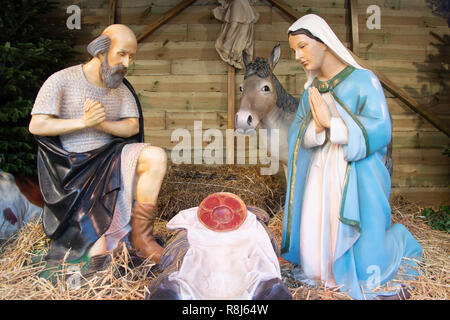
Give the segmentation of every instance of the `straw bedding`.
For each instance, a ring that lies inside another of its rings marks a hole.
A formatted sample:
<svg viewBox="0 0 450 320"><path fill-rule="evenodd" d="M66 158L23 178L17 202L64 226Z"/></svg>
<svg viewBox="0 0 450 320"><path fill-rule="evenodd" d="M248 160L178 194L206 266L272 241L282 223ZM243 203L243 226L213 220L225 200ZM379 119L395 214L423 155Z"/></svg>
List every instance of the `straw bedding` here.
<svg viewBox="0 0 450 320"><path fill-rule="evenodd" d="M0 246L0 299L140 299L144 298L147 288L157 275L153 263L149 260L136 267L130 267L130 255L124 246L113 257L110 266L93 277L74 284L69 272L62 273L55 283L37 277L44 267L30 262L39 254L45 253L49 243L42 230L41 221L23 227L16 239ZM232 192L240 196L247 205L259 206L269 212L271 216L269 227L281 241L284 197L283 183L279 176L260 176L259 166L213 166L179 165L170 167L162 187L159 199L159 219L155 225L155 234L167 241L172 235L164 228L167 221L180 210L196 206L210 193L222 191ZM421 265L422 273L416 280L406 282L413 287L410 300L448 299L450 288L449 258L450 246L450 235L441 231L433 230L422 220L416 217L420 213L422 208L401 197L391 200L392 223L401 223L407 227L423 247L423 261ZM283 278L295 299L350 299L346 294L323 287L314 288L301 285L291 276L292 265L280 259Z"/></svg>

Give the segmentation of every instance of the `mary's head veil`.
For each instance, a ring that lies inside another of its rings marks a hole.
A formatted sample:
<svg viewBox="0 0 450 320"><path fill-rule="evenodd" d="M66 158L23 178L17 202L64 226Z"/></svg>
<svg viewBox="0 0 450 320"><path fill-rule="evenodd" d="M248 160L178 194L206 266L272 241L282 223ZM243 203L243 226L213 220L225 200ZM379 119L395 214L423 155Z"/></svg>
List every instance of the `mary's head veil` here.
<svg viewBox="0 0 450 320"><path fill-rule="evenodd" d="M309 14L300 18L289 27L288 32L292 31L296 31L300 29L307 29L314 36L318 38L329 48L335 53L337 57L345 63L353 66L358 69L364 69L357 63L348 50L342 43L324 19L314 14ZM304 86L305 89L309 87L314 79L317 75L317 72L313 71L309 71L305 69L307 76L307 80Z"/></svg>

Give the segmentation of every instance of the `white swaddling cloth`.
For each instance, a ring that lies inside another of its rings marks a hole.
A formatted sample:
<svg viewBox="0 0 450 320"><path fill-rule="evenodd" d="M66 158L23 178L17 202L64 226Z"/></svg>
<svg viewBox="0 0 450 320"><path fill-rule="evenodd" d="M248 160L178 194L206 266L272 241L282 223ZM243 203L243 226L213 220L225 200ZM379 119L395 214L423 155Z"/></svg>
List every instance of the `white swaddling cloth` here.
<svg viewBox="0 0 450 320"><path fill-rule="evenodd" d="M246 220L238 229L227 232L215 232L205 227L197 218L197 206L180 212L168 222L167 229L173 229L186 228L188 241L190 246L184 258L180 270L171 274L168 279L178 284L180 288L180 297L184 300L198 300L202 299L211 300L219 299L223 300L236 299L240 300L251 299L260 281L276 278L281 278L279 263L269 237L264 228L253 213L248 210Z"/></svg>

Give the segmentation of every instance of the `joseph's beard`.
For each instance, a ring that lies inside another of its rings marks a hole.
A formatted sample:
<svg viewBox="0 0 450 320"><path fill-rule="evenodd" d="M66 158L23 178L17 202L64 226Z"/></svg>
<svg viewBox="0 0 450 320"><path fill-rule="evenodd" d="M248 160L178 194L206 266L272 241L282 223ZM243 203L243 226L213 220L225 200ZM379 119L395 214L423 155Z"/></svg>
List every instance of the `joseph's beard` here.
<svg viewBox="0 0 450 320"><path fill-rule="evenodd" d="M127 72L127 68L122 65L113 66L113 67L109 66L108 60L107 57L107 53L104 60L101 64L101 73L104 84L109 88L110 88L114 89L119 87L119 86L122 82Z"/></svg>

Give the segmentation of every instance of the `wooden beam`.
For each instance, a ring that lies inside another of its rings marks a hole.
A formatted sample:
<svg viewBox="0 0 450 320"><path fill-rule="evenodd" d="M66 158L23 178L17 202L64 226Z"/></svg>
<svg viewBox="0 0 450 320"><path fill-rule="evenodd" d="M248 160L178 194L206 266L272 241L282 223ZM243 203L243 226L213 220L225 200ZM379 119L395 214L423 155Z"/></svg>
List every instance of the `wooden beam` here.
<svg viewBox="0 0 450 320"><path fill-rule="evenodd" d="M450 137L450 130L448 126L444 121L439 118L434 114L427 110L416 100L412 97L406 92L395 84L382 74L366 65L355 55L352 54L356 61L363 67L372 71L379 79L385 89L393 94L400 100L404 103L412 110L423 117L428 121L435 127L441 131L445 134Z"/></svg>
<svg viewBox="0 0 450 320"><path fill-rule="evenodd" d="M141 33L137 38L138 43L139 42L150 34L156 30L162 25L177 15L187 7L197 0L184 0L181 2L155 21L147 26Z"/></svg>
<svg viewBox="0 0 450 320"><path fill-rule="evenodd" d="M281 0L268 0L268 2L279 9L293 19L296 20L302 16L299 12L295 10L283 1Z"/></svg>
<svg viewBox="0 0 450 320"><path fill-rule="evenodd" d="M117 0L109 0L109 7L110 11L109 18L109 25L117 23L116 22L116 14L117 4Z"/></svg>
<svg viewBox="0 0 450 320"><path fill-rule="evenodd" d="M432 113L427 110L417 101L413 98L406 92L397 86L391 81L386 77L364 62L350 50L349 51L358 63L364 68L371 70L378 77L384 88L393 94L397 97L403 102L412 110L420 115L428 121L435 127L448 136L450 136L450 130L447 124ZM294 20L300 19L299 18L304 15L289 7L284 1L280 0L266 0L268 1L288 15Z"/></svg>
<svg viewBox="0 0 450 320"><path fill-rule="evenodd" d="M350 10L351 22L352 42L352 50L354 54L358 56L360 55L359 51L360 47L359 42L359 33L358 14L357 9L358 7L357 0L350 0L350 7L349 5Z"/></svg>

